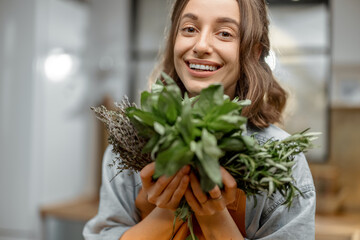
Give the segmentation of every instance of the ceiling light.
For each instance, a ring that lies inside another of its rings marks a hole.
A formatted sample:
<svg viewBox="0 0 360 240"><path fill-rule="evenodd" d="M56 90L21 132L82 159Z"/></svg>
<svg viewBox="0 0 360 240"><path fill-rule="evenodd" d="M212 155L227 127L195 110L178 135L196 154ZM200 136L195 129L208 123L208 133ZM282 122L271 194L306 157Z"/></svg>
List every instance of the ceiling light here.
<svg viewBox="0 0 360 240"><path fill-rule="evenodd" d="M65 79L72 73L74 65L74 58L71 54L66 53L62 50L57 49L51 51L46 58L44 64L44 69L46 77L50 80L53 81L57 82Z"/></svg>

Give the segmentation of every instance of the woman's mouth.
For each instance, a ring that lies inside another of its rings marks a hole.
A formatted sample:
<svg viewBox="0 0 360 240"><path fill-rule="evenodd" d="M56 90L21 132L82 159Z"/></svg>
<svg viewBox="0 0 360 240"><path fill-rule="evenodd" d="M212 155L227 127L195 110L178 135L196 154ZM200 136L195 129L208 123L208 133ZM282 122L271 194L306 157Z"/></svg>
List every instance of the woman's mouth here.
<svg viewBox="0 0 360 240"><path fill-rule="evenodd" d="M191 63L187 61L186 62L187 66L191 69L197 71L204 72L202 71L212 72L217 70L221 67L217 65L207 64L195 63Z"/></svg>
<svg viewBox="0 0 360 240"><path fill-rule="evenodd" d="M199 78L209 77L216 73L221 67L220 65L205 63L192 62L186 61L186 64L188 68L189 73L194 77L201 77Z"/></svg>
<svg viewBox="0 0 360 240"><path fill-rule="evenodd" d="M209 65L195 64L189 64L189 67L194 70L203 71L214 71L218 69L218 67Z"/></svg>

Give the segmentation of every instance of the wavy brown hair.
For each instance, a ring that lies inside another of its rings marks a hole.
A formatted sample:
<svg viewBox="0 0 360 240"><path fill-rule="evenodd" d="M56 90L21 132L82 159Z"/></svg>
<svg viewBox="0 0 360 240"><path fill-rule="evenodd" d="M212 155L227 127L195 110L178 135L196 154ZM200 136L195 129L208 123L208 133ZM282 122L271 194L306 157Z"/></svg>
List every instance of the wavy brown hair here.
<svg viewBox="0 0 360 240"><path fill-rule="evenodd" d="M269 22L265 0L237 0L240 11L240 50L239 54L240 58L240 74L236 88L236 95L241 99L250 99L253 104L243 109L243 115L248 118L248 122L252 127L263 128L268 127L270 123L275 123L281 121L281 115L286 103L287 95L283 88L279 84L274 77L271 70L265 60L269 53L270 48L269 33ZM166 46L163 53L157 71L152 75L158 77L159 70L163 71L173 78L184 93L187 92L175 69L174 62L174 48L176 37L178 31L181 15L189 0L176 0L173 5L170 27L166 41Z"/></svg>

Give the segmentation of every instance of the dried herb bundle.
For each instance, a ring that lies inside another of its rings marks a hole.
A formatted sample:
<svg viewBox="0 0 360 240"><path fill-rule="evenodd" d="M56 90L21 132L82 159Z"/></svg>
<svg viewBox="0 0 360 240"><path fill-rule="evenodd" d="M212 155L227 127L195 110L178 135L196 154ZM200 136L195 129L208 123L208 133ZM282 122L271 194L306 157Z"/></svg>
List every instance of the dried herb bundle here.
<svg viewBox="0 0 360 240"><path fill-rule="evenodd" d="M125 169L140 171L143 167L152 162L149 154L142 153L142 150L146 144L147 138L139 135L137 130L126 114L126 109L130 107L136 107L136 104L130 104L126 95L120 103L115 103L116 111L107 110L104 106L98 107L90 107L95 112L98 119L102 121L105 125L109 134L108 142L113 146L113 151L117 156L109 166L111 167L116 166L119 172L118 173Z"/></svg>
<svg viewBox="0 0 360 240"><path fill-rule="evenodd" d="M250 104L249 100L230 99L225 95L222 84L212 85L202 90L198 97L190 98L185 94L184 99L180 90L174 81L166 74L162 74L165 85L159 80L153 85L151 92L144 91L141 95L141 108L131 104L125 98L121 104L117 104L118 111L108 111L105 107L93 108L99 119L105 123L110 134L109 143L113 145L113 152L119 156L111 165L116 165L119 170L128 169L139 171L148 163L155 161L155 178L165 175L170 176L174 174L185 165L191 165L194 172L198 175L202 189L206 192L212 189L215 185L222 186L220 166L225 167L237 182L239 188L249 196L265 191L271 196L275 191L279 191L286 199L286 204L290 205L298 189L295 187L292 175L292 168L295 163L294 156L309 149L317 134L304 132L296 134L282 140L275 140L271 139L261 145L254 136L246 136L246 118L240 114L242 109ZM193 240L194 238L191 223L191 210L184 200L175 215L188 222Z"/></svg>

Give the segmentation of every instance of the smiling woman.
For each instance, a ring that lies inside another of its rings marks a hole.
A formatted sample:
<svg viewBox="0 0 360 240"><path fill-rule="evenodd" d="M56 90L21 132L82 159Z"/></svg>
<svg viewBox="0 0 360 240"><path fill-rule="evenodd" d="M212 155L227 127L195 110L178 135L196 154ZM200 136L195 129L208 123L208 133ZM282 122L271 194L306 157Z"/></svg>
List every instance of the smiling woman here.
<svg viewBox="0 0 360 240"><path fill-rule="evenodd" d="M232 97L237 96L241 99L248 99L252 100L252 105L244 110L243 114L249 119L249 124L260 128L267 127L271 123L279 122L283 110L286 102L286 93L274 78L271 69L265 61L270 52L269 31L269 23L265 1L261 0L253 1L245 0L237 1L233 0L227 1L208 1L193 0L189 1L183 0L174 3L170 29L166 48L163 55L161 70L169 74L183 90L191 95L196 95L204 87L216 82L220 82L224 85L225 93ZM200 68L206 68L206 65L216 67L216 71L210 73L196 71L196 64ZM190 63L195 64L191 68Z"/></svg>
<svg viewBox="0 0 360 240"><path fill-rule="evenodd" d="M190 1L185 8L180 19L179 30L175 37L174 56L174 62L176 71L190 96L198 95L202 89L213 83L221 82L224 86L225 93L232 98L235 96L236 81L239 77L240 66L239 61L239 35L240 13L237 2L233 0L221 1L213 1L209 5L207 0L198 1Z"/></svg>
<svg viewBox="0 0 360 240"><path fill-rule="evenodd" d="M284 205L286 199L281 192L277 192L270 198L265 193L256 195L252 198L246 198L241 189L237 188L236 181L226 169L221 168L223 188L217 186L208 192L203 192L198 179L189 166L184 167L171 177L160 176L155 182L153 178L155 170L154 162L147 165L139 172L123 171L110 183L112 176L116 173L107 168L107 164L117 157L111 153L111 145L104 155L103 181L101 190L99 211L96 217L89 221L84 230L85 239L143 239L152 240L185 239L188 234L187 226L179 219L174 219L174 210L178 208L181 200L185 199L194 213L194 222L195 232L199 239L314 239L315 191L311 174L305 158L303 154L297 155L293 169L294 184L303 194L295 196L290 208ZM172 77L185 95L196 96L203 89L214 83L221 83L224 87L225 92L230 98L251 99L252 105L245 108L243 114L248 117L247 134L253 134L261 144L270 140L283 139L290 135L271 124L279 121L286 99L286 94L274 78L265 58L269 55L270 46L268 34L268 20L265 0L175 0L171 20L171 25L160 69Z"/></svg>

